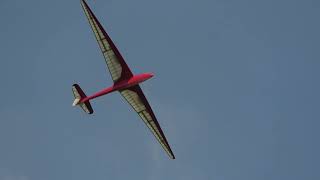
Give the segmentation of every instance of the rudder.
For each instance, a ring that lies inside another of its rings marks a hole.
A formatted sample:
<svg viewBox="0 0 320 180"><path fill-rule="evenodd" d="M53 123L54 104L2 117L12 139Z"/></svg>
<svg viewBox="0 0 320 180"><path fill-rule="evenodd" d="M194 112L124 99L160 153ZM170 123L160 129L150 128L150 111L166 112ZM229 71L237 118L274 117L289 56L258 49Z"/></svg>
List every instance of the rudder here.
<svg viewBox="0 0 320 180"><path fill-rule="evenodd" d="M79 105L86 113L91 114L93 113L93 110L91 105L89 101L83 102L81 102L82 99L87 97L78 84L73 84L72 87L73 94L75 98L75 99L72 105L74 106Z"/></svg>

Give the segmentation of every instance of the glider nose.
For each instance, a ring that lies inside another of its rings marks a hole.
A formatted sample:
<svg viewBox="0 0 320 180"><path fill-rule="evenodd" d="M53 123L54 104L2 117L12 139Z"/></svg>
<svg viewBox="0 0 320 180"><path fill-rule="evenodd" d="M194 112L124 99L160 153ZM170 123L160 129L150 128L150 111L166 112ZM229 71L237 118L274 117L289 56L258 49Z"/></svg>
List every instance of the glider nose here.
<svg viewBox="0 0 320 180"><path fill-rule="evenodd" d="M153 73L149 73L150 78L151 78L155 75Z"/></svg>

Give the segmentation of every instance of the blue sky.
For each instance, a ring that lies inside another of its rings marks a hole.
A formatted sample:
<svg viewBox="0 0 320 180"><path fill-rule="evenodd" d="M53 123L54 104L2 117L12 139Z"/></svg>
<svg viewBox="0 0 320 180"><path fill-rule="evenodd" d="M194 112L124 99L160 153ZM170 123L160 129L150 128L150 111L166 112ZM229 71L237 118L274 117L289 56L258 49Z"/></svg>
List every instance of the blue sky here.
<svg viewBox="0 0 320 180"><path fill-rule="evenodd" d="M319 168L320 154L319 134L320 70L319 2L312 0L299 1L295 0L242 0L157 1L137 0L90 0L88 3L114 41L134 73L154 72L156 77L144 83L142 87L152 106L176 156L177 160L170 160L140 119L117 92L92 101L95 113L90 116L71 106L73 99L71 84L78 83L88 95L112 84L112 80L105 67L103 58L78 0L33 1L0 0L0 91L1 95L0 112L0 180L67 180L134 179L145 180L176 179L254 180L258 179L289 180L316 180L320 178Z"/></svg>

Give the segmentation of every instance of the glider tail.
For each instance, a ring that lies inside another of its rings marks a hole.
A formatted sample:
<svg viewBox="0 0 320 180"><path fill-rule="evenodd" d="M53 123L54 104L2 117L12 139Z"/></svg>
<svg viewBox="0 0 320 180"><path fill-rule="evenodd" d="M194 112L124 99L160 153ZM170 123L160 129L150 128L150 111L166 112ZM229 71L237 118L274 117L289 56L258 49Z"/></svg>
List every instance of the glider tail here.
<svg viewBox="0 0 320 180"><path fill-rule="evenodd" d="M86 96L84 92L82 90L78 84L73 84L72 89L75 99L72 105L74 106L79 105L86 113L91 114L93 113L93 110L89 101L83 102L80 101L85 98L86 98Z"/></svg>

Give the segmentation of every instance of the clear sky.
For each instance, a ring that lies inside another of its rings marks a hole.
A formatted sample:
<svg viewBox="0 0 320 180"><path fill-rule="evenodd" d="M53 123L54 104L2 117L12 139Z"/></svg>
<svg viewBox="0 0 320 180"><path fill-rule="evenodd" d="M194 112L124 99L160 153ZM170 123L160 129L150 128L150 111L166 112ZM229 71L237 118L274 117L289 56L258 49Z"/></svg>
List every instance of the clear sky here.
<svg viewBox="0 0 320 180"><path fill-rule="evenodd" d="M100 180L104 179L121 180L161 180L165 179L184 180L316 180L320 179L320 145L319 141L320 99L320 34L320 2L315 0L183 0L178 1L166 0L87 0L89 4L135 73L154 72L155 77L141 85L176 156L177 160L170 160L151 133L127 103L116 93L91 101L95 112L90 116L71 106L73 99L71 85L77 82L88 95L112 84L111 78L105 67L103 58L78 0L0 0L0 156L0 180Z"/></svg>

